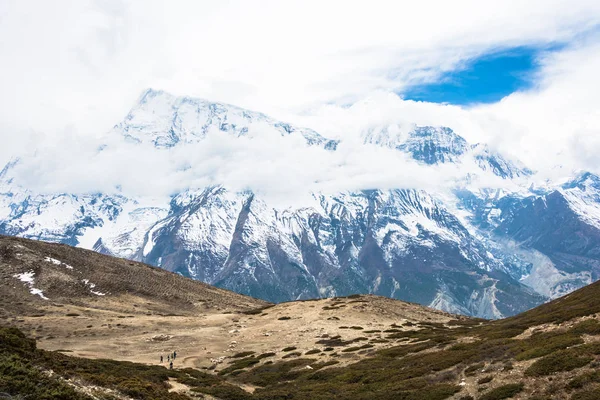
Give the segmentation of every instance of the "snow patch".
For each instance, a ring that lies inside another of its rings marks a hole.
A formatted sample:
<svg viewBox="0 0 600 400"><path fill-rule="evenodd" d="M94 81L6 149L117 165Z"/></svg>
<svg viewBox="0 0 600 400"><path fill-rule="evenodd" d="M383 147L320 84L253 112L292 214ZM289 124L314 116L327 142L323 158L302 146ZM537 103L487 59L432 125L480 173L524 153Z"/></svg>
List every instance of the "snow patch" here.
<svg viewBox="0 0 600 400"><path fill-rule="evenodd" d="M70 270L73 270L73 267L59 260L49 257L45 257L45 261L51 263L55 265L62 265L66 268Z"/></svg>
<svg viewBox="0 0 600 400"><path fill-rule="evenodd" d="M91 283L88 279L82 279L82 282L88 287L90 292L95 295L100 296L104 296L107 294L93 290L97 286L93 283Z"/></svg>
<svg viewBox="0 0 600 400"><path fill-rule="evenodd" d="M29 271L24 273L14 275L12 276L16 278L27 285L31 294L40 296L41 298L45 300L49 300L43 293L43 291L34 287L35 280L34 279L34 275L35 275L34 271Z"/></svg>

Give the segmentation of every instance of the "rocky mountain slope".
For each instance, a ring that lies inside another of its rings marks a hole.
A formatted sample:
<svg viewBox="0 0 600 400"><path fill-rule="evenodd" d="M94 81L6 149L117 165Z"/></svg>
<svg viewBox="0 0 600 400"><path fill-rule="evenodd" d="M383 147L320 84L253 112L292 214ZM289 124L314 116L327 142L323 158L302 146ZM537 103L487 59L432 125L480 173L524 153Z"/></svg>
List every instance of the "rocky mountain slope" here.
<svg viewBox="0 0 600 400"><path fill-rule="evenodd" d="M331 194L313 193L305 204L285 207L250 191L236 192L221 186L195 188L173 195L169 203L148 203L141 199L118 195L39 195L24 187L12 177L13 164L7 165L0 176L0 233L83 246L102 253L149 263L208 283L273 302L361 293L370 293L430 305L445 311L490 318L512 315L598 279L598 224L600 213L598 178L590 173L575 177L570 182L533 185L533 172L515 160L511 160L482 144L471 144L451 129L440 127L416 127L406 135L384 126L363 133L364 146L385 146L432 168L451 165L469 172L452 190L439 192L397 188L393 190L368 190ZM328 139L311 130L276 121L264 115L235 107L186 97L176 97L160 91L147 90L124 120L111 132L139 145L152 145L165 151L203 142L209 132L252 139L264 126L283 137L299 137L309 146L320 146L334 153L340 142ZM495 178L494 188L470 184L487 177Z"/></svg>
<svg viewBox="0 0 600 400"><path fill-rule="evenodd" d="M3 299L2 318L43 313L45 309L64 306L96 308L124 313L124 308L137 313L173 313L176 309L178 314L196 315L209 309L239 311L267 305L266 302L213 287L198 281L191 280L155 267L150 267L141 263L105 256L89 250L74 248L66 245L26 240L14 237L0 236L0 295Z"/></svg>
<svg viewBox="0 0 600 400"><path fill-rule="evenodd" d="M181 400L200 397L244 400L261 399L466 399L491 400L508 398L585 400L599 397L600 379L597 369L600 357L600 283L595 283L514 317L489 321L448 314L414 304L369 295L284 303L272 305L199 283L156 268L67 246L0 236L0 265L3 298L10 298L0 304L0 393L6 398L87 399L158 399ZM158 356L178 351L172 371ZM139 277L133 282L129 273L118 273L122 270L135 272ZM96 277L97 268L106 272Z"/></svg>

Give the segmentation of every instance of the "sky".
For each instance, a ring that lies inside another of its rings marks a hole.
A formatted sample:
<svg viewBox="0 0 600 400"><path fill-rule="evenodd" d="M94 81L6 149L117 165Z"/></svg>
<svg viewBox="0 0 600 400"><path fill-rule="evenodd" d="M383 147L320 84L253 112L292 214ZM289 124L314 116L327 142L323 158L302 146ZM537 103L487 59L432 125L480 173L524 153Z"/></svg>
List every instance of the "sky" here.
<svg viewBox="0 0 600 400"><path fill-rule="evenodd" d="M404 99L417 101L463 105L482 103L494 103L517 91L525 91L531 89L535 81L535 73L539 71L536 62L542 49L534 47L516 47L480 55L466 62L464 66L444 73L434 81L410 86L404 89L400 94Z"/></svg>
<svg viewBox="0 0 600 400"><path fill-rule="evenodd" d="M543 177L553 178L579 168L600 173L600 94L600 2L594 1L429 1L409 2L387 1L162 1L148 0L64 1L2 0L0 10L0 163L27 152L36 155L26 183L58 184L63 190L82 191L101 186L122 187L120 171L108 172L106 157L94 168L85 165L101 144L112 141L111 128L122 120L145 88L151 87L179 95L195 96L260 111L280 119L315 129L325 136L356 144L364 131L386 127L403 130L412 124L448 126L472 142L487 142L495 149L526 163ZM376 151L353 147L362 157L345 158L343 171L325 161L327 172L322 180L333 182L331 189L350 188L353 184L348 171L364 171L361 187L381 185L376 176L388 165L374 162L381 155ZM298 160L287 176L266 175L255 184L265 188L278 179L314 182L322 171L303 172L303 157L293 156L291 150L275 152L282 163L291 157ZM224 164L215 176L241 175L241 168L261 167L260 161L247 152ZM199 168L193 177L183 176L176 187L167 185L160 191L173 191L193 182L204 183L213 170ZM123 147L111 156L140 160L157 155ZM73 169L89 171L89 175L76 177L60 172ZM164 160L164 179L171 177L173 161ZM212 150L230 154L237 149L220 144ZM397 185L411 182L406 172Z"/></svg>

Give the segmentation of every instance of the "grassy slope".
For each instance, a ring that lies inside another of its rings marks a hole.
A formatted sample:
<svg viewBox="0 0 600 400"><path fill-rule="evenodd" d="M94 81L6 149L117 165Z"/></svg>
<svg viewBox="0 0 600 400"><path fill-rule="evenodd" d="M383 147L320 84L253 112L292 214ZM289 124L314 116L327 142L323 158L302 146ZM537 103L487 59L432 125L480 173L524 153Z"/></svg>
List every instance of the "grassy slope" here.
<svg viewBox="0 0 600 400"><path fill-rule="evenodd" d="M0 393L41 400L48 399L62 399L87 400L93 398L77 391L64 380L115 390L124 395L137 399L160 400L181 400L189 397L167 391L170 387L167 382L171 378L189 386L195 391L209 393L222 394L223 398L247 399L244 391L215 376L191 369L169 370L163 367L108 360L94 360L71 357L58 353L45 351L36 349L34 340L26 338L20 331L14 328L0 328ZM102 391L95 394L106 400L114 398Z"/></svg>
<svg viewBox="0 0 600 400"><path fill-rule="evenodd" d="M381 335L395 344L392 348L376 352L356 344L334 345L329 349L342 357L345 352L364 352L365 358L360 362L343 367L322 364L306 355L294 355L288 360L276 363L270 362L268 355L242 354L216 375L189 369L170 371L162 367L104 360L86 360L35 349L35 343L13 328L0 328L0 392L25 395L39 399L88 399L86 395L78 394L59 377L112 389L136 399L184 399L183 395L168 392L168 379L174 379L189 386L198 393L210 393L224 399L436 399L455 398L493 400L518 396L522 398L582 400L600 398L600 325L596 314L600 313L600 283L596 283L538 308L511 318L492 322L470 319L459 320L447 325L433 323L417 331L404 331L393 326ZM253 385L259 387L252 396L231 383ZM476 390L469 393L460 383L465 378L475 382ZM521 335L531 327L543 327L526 335ZM56 375L47 375L51 369Z"/></svg>

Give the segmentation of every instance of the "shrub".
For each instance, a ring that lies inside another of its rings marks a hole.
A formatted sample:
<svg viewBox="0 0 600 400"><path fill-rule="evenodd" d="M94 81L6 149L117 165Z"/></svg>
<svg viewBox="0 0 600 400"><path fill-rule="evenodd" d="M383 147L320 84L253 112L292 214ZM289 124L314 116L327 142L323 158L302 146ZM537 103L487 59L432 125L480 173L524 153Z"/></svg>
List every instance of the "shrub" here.
<svg viewBox="0 0 600 400"><path fill-rule="evenodd" d="M578 355L571 352L561 351L563 352L557 352L536 361L525 371L525 376L540 376L549 375L556 372L567 371L582 367L588 364L594 358L588 355Z"/></svg>
<svg viewBox="0 0 600 400"><path fill-rule="evenodd" d="M259 360L261 360L265 358L272 357L276 355L276 353L272 352L266 352L268 353L263 353L256 357Z"/></svg>
<svg viewBox="0 0 600 400"><path fill-rule="evenodd" d="M480 397L480 400L500 400L509 398L514 396L522 391L524 387L524 383L515 383L513 384L509 384L498 387L485 394Z"/></svg>
<svg viewBox="0 0 600 400"><path fill-rule="evenodd" d="M574 378L565 386L569 389L579 389L591 383L600 382L600 371L592 371L594 372L585 373Z"/></svg>
<svg viewBox="0 0 600 400"><path fill-rule="evenodd" d="M588 390L576 393L571 397L571 400L596 400L600 398L600 388L595 388L597 389Z"/></svg>
<svg viewBox="0 0 600 400"><path fill-rule="evenodd" d="M305 359L299 358L293 360L261 365L254 368L241 374L236 377L239 381L259 386L265 386L274 385L280 382L285 382L296 379L301 376L312 372L311 370L305 369L300 370L299 368L313 363L314 359Z"/></svg>
<svg viewBox="0 0 600 400"><path fill-rule="evenodd" d="M249 356L255 354L255 352L253 351L247 351L243 352L237 353L234 355L230 357L232 358L240 358Z"/></svg>
<svg viewBox="0 0 600 400"><path fill-rule="evenodd" d="M297 349L297 347L293 346L288 346L290 347L286 347L281 350L284 352L289 352Z"/></svg>
<svg viewBox="0 0 600 400"><path fill-rule="evenodd" d="M570 333L578 335L584 334L595 335L600 335L600 322L595 319L588 319L577 324L570 329L569 330Z"/></svg>
<svg viewBox="0 0 600 400"><path fill-rule="evenodd" d="M253 357L249 357L237 360L227 367L219 371L217 375L225 375L237 370L243 369L259 363L260 362L257 358Z"/></svg>
<svg viewBox="0 0 600 400"><path fill-rule="evenodd" d="M514 345L515 349L521 352L514 357L518 360L524 360L541 357L552 353L558 350L565 349L569 347L583 343L583 339L576 335L570 334L560 334L550 333L548 334L540 334L534 335L527 340L519 341Z"/></svg>
<svg viewBox="0 0 600 400"><path fill-rule="evenodd" d="M485 384L491 382L493 380L493 376L490 375L485 377L480 378L477 382L479 384Z"/></svg>
<svg viewBox="0 0 600 400"><path fill-rule="evenodd" d="M265 306L253 309L242 311L241 312L242 314L247 315L256 315L260 314L265 310L270 308L274 306L275 305L268 305L266 306Z"/></svg>
<svg viewBox="0 0 600 400"><path fill-rule="evenodd" d="M479 363L472 365L467 368L466 368L464 372L466 376L470 376L475 375L475 373L484 368L485 364L483 363Z"/></svg>

